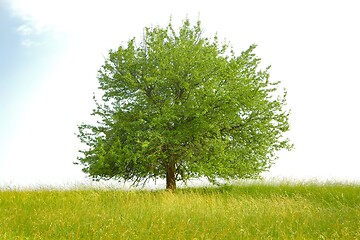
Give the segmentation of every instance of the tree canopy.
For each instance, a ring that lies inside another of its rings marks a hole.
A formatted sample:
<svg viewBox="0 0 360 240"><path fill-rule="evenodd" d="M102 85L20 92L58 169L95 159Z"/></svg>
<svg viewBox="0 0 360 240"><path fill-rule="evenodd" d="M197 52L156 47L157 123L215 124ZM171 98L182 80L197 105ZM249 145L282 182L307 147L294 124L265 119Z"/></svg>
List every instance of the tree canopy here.
<svg viewBox="0 0 360 240"><path fill-rule="evenodd" d="M259 69L260 59L253 53L257 45L252 45L238 56L227 43L220 43L217 37L209 38L204 36L200 21L193 26L187 18L176 32L171 22L165 27L145 28L144 35L139 43L134 37L124 45L115 50L110 50L104 64L98 72L99 88L103 94L101 100L94 98L97 106L92 113L98 120L96 124L80 124L78 136L81 142L86 144L77 162L83 165L83 171L95 180L106 179L116 179L120 181L130 181L135 184L143 183L150 179L166 179L166 189L176 189L176 181L186 181L190 179L205 177L212 183L222 180L253 178L258 177L260 173L269 169L276 158L276 153L282 149L291 149L292 146L284 135L289 129L289 111L285 109L286 101L286 91L279 89L279 81L270 81L269 68Z"/></svg>

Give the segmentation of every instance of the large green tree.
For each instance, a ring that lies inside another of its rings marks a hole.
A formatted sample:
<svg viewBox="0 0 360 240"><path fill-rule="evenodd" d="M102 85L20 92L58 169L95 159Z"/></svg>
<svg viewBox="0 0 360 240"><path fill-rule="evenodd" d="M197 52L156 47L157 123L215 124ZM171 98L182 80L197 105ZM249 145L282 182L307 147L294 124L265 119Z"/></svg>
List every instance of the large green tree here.
<svg viewBox="0 0 360 240"><path fill-rule="evenodd" d="M205 177L214 183L221 179L226 180L258 177L261 172L268 170L276 158L276 152L282 149L291 149L291 144L283 135L289 128L288 118L290 113L284 108L286 101L286 91L279 91L279 82L269 82L269 68L259 70L260 59L253 53L256 46L252 45L238 56L227 44L219 43L217 37L209 38L203 36L200 21L192 26L189 20L185 20L177 32L170 22L167 27L146 28L140 43L133 39L116 50L110 50L107 59L99 71L98 78L103 95L101 100L95 100L97 106L93 113L98 119L97 124L83 124L79 126L78 138L87 145L82 151L77 163L84 165L83 171L95 180L114 178L121 181L130 181L136 184L145 182L150 179L166 178L166 189L175 189L177 180L185 181L195 178Z"/></svg>

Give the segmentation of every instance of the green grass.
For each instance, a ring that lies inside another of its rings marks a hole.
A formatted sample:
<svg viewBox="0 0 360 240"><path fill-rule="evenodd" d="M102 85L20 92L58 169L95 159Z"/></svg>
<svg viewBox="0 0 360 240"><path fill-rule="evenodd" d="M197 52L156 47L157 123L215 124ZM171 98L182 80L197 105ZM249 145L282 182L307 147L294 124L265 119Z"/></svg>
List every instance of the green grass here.
<svg viewBox="0 0 360 240"><path fill-rule="evenodd" d="M276 185L256 184L233 186L225 186L217 188L192 188L180 189L173 193L162 191L124 191L112 189L101 190L97 189L59 190L0 190L0 239L360 239L360 185L330 184L323 185L309 184L282 184Z"/></svg>

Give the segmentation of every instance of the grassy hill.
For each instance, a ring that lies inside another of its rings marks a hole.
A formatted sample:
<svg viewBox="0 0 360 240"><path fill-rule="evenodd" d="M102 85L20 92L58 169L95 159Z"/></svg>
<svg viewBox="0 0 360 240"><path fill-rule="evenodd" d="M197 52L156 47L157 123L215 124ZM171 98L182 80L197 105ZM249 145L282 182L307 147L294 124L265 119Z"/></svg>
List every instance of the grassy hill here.
<svg viewBox="0 0 360 240"><path fill-rule="evenodd" d="M0 190L0 239L360 239L360 186L348 184L284 184L275 185L257 184L201 188L190 188L180 189L173 193L162 191L124 191L112 189L42 190Z"/></svg>

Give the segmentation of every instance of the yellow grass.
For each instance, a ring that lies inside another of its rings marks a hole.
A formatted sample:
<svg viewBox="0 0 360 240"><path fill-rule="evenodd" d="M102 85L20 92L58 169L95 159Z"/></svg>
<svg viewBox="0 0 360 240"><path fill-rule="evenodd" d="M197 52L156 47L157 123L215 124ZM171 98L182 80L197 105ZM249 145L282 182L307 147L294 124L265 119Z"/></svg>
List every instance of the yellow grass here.
<svg viewBox="0 0 360 240"><path fill-rule="evenodd" d="M360 186L335 184L321 185L310 184L292 185L288 184L272 185L253 184L244 186L229 186L214 188L181 189L173 193L162 191L125 191L110 189L101 190L97 189L69 190L48 190L19 191L4 190L0 191L0 239L360 239Z"/></svg>

